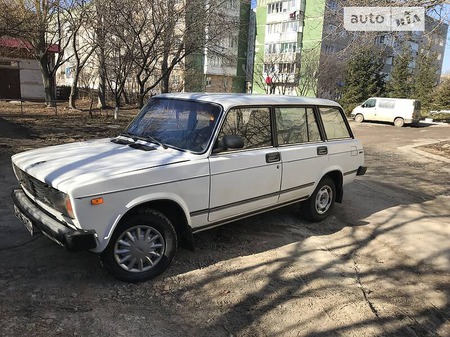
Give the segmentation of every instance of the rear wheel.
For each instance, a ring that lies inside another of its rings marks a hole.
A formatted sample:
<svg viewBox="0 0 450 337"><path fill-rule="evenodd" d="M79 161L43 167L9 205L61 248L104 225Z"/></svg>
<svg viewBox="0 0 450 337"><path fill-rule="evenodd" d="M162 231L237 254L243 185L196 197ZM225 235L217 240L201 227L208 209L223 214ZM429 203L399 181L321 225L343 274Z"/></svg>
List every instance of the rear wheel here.
<svg viewBox="0 0 450 337"><path fill-rule="evenodd" d="M394 125L397 127L402 127L404 125L404 121L403 118L398 117L398 119L397 117L394 121Z"/></svg>
<svg viewBox="0 0 450 337"><path fill-rule="evenodd" d="M323 220L328 217L331 212L333 208L336 197L336 189L334 181L329 177L324 177L319 183L315 190L308 200L304 201L301 205L301 210L305 218L309 220L314 222L318 222Z"/></svg>
<svg viewBox="0 0 450 337"><path fill-rule="evenodd" d="M101 255L101 259L106 270L115 277L120 280L128 282L139 282L148 280L153 278L160 274L168 268L172 261L175 255L177 247L177 238L175 230L170 221L160 212L153 210L147 210L147 211L130 215L124 218L116 229L106 249Z"/></svg>
<svg viewBox="0 0 450 337"><path fill-rule="evenodd" d="M364 121L364 116L361 114L357 114L354 119L356 121L354 122L360 123Z"/></svg>

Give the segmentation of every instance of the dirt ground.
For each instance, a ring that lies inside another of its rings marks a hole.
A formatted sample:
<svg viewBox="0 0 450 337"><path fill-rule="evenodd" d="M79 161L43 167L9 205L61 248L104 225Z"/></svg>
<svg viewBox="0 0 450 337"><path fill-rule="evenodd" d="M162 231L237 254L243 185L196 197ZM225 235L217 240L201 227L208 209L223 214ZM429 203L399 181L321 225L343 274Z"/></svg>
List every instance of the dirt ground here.
<svg viewBox="0 0 450 337"><path fill-rule="evenodd" d="M116 281L103 270L96 255L87 252L69 253L43 236L31 236L13 215L10 191L18 185L11 170L10 155L26 149L67 142L116 135L136 111L128 109L118 122L98 111L92 120L85 112L58 111L58 117L51 111L29 105L23 114L4 102L0 106L0 273L0 336L285 336L450 336L450 156L436 150L450 143L450 126L426 124L415 127L397 128L389 124L351 123L354 133L364 143L368 172L345 189L343 203L337 205L332 216L322 223L312 224L302 220L296 207L289 207L197 234L195 252L180 249L172 266L155 280L140 284L129 284Z"/></svg>

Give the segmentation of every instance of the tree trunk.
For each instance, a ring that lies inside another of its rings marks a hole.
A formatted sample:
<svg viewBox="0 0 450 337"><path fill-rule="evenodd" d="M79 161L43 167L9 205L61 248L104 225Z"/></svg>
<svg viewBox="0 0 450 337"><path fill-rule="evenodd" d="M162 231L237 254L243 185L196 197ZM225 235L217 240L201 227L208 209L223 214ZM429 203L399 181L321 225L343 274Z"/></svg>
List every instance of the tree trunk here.
<svg viewBox="0 0 450 337"><path fill-rule="evenodd" d="M138 96L138 105L139 109L142 109L144 105L145 93L140 88Z"/></svg>
<svg viewBox="0 0 450 337"><path fill-rule="evenodd" d="M169 91L169 86L170 72L168 72L164 77L162 81L162 93L168 93Z"/></svg>
<svg viewBox="0 0 450 337"><path fill-rule="evenodd" d="M118 119L118 117L120 106L120 98L121 94L116 92L115 95L115 106L114 115L114 119Z"/></svg>
<svg viewBox="0 0 450 337"><path fill-rule="evenodd" d="M170 73L166 72L168 71L168 52L165 51L164 53L164 57L161 63L161 73L164 74L165 74L161 82L161 93L168 93L169 91L169 77Z"/></svg>
<svg viewBox="0 0 450 337"><path fill-rule="evenodd" d="M138 105L139 109L142 109L143 105L144 107L145 91L145 82L139 80L139 78L137 78L137 82L139 87L138 100Z"/></svg>
<svg viewBox="0 0 450 337"><path fill-rule="evenodd" d="M75 69L75 71L73 81L71 87L71 91L69 97L69 108L76 109L76 102L78 94L78 87L79 73L79 69Z"/></svg>
<svg viewBox="0 0 450 337"><path fill-rule="evenodd" d="M122 92L122 94L123 98L126 105L130 105L130 100L124 89Z"/></svg>
<svg viewBox="0 0 450 337"><path fill-rule="evenodd" d="M105 47L101 46L99 47L100 51L98 56L99 58L99 75L98 96L98 102L97 107L101 109L105 108L107 107L106 102L106 72L105 53L104 48Z"/></svg>
<svg viewBox="0 0 450 337"><path fill-rule="evenodd" d="M48 58L47 56L43 56L40 60L40 64L43 82L46 102L47 107L55 107L56 105L54 90L54 80L52 74L49 72L48 67Z"/></svg>

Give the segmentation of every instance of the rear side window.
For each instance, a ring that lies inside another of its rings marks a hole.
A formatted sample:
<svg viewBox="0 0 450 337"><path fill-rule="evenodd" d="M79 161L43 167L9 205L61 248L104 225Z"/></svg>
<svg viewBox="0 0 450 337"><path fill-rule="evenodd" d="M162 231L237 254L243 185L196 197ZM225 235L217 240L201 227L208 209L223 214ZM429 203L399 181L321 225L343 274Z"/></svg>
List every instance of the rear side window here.
<svg viewBox="0 0 450 337"><path fill-rule="evenodd" d="M320 112L325 130L326 135L328 139L338 139L351 138L351 136L344 119L345 118L343 114L339 109L332 107L320 107Z"/></svg>
<svg viewBox="0 0 450 337"><path fill-rule="evenodd" d="M313 110L312 108L298 107L280 107L275 109L277 124L278 143L281 145L286 144L292 144L310 142L321 141L320 133Z"/></svg>
<svg viewBox="0 0 450 337"><path fill-rule="evenodd" d="M394 109L395 105L395 100L387 100L381 99L379 102L379 108L392 109Z"/></svg>
<svg viewBox="0 0 450 337"><path fill-rule="evenodd" d="M272 146L272 137L270 117L270 108L233 108L228 113L218 137L221 138L226 135L237 135L242 137L244 141L244 149L259 148Z"/></svg>

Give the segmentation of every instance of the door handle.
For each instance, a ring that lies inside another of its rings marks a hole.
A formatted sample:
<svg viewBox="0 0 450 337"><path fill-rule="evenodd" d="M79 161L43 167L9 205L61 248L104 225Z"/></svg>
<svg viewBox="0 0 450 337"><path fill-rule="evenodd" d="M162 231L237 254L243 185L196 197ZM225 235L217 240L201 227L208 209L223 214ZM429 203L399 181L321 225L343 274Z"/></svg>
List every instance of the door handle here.
<svg viewBox="0 0 450 337"><path fill-rule="evenodd" d="M266 154L266 162L268 163L279 162L281 158L280 153L278 152L273 152L275 153L270 153Z"/></svg>
<svg viewBox="0 0 450 337"><path fill-rule="evenodd" d="M319 146L317 149L317 155L327 155L328 153L328 151L327 146Z"/></svg>

